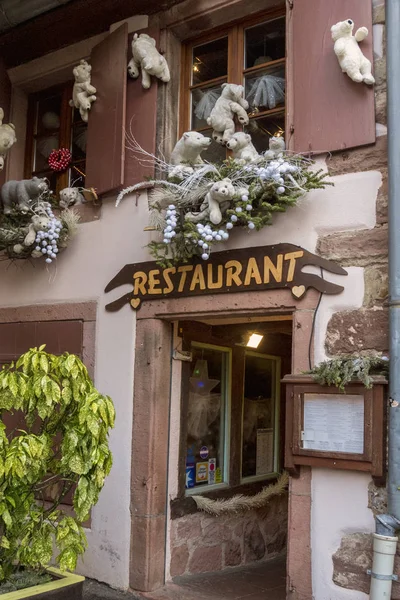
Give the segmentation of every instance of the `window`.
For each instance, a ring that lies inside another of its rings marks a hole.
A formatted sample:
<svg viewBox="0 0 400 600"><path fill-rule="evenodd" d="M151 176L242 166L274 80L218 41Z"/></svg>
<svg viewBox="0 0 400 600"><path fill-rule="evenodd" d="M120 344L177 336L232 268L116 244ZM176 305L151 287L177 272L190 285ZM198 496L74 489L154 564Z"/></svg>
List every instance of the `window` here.
<svg viewBox="0 0 400 600"><path fill-rule="evenodd" d="M85 168L87 132L87 124L82 121L78 110L70 107L69 101L72 97L72 87L74 83L70 82L62 86L45 90L30 96L29 102L27 132L25 177L29 178L34 175L48 178L50 182L50 187L55 193L68 186L85 187ZM70 167L64 172L56 173L49 168L48 159L51 151L59 148L66 148L71 151L72 159Z"/></svg>
<svg viewBox="0 0 400 600"><path fill-rule="evenodd" d="M248 328L233 327L230 335L222 327L218 336L188 332L184 339L190 342L191 360L183 374L183 406L182 419L184 435L185 467L185 483L186 495L231 486L267 479L279 472L280 456L280 393L281 357L246 348L243 340L249 339ZM271 347L271 340L262 335L264 348ZM287 356L281 345L277 352Z"/></svg>
<svg viewBox="0 0 400 600"><path fill-rule="evenodd" d="M246 351L245 358L244 392L242 426L242 480L257 479L278 471L278 453L277 449L279 425L279 393L280 359L276 357Z"/></svg>
<svg viewBox="0 0 400 600"><path fill-rule="evenodd" d="M189 43L184 48L184 64L181 103L181 132L189 129L199 131L208 136L212 133L206 119L220 94L222 84L227 82L241 84L245 87L245 96L250 106L249 111L250 123L244 130L251 134L253 142L258 151L268 150L268 140L273 134L284 134L285 103L285 18L281 11L233 26L227 29ZM207 160L214 161L223 160L226 155L225 148L214 143L203 155Z"/></svg>
<svg viewBox="0 0 400 600"><path fill-rule="evenodd" d="M228 469L229 463L226 450L229 442L229 414L230 402L229 393L231 366L230 353L229 349L210 345L192 343L192 352L191 375L189 382L187 437L186 488L201 487L228 482Z"/></svg>

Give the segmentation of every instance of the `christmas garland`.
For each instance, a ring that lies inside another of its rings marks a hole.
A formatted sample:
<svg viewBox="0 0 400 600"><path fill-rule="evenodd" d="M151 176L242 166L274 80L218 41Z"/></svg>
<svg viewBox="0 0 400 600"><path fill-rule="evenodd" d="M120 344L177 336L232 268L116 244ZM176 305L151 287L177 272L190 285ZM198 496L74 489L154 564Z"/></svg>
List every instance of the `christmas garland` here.
<svg viewBox="0 0 400 600"><path fill-rule="evenodd" d="M3 254L3 259L26 259L31 258L42 259L49 264L57 258L58 253L67 247L72 236L76 234L79 216L74 210L66 209L56 215L53 211L52 205L53 199L51 192L45 192L36 200L31 202L29 211L23 212L15 208L8 214L0 213L0 250Z"/></svg>
<svg viewBox="0 0 400 600"><path fill-rule="evenodd" d="M179 262L188 262L194 257L200 256L203 260L207 260L215 244L227 241L235 228L246 228L249 232L262 229L266 226L272 225L274 214L285 211L296 204L299 198L309 191L315 189L322 189L332 184L326 180L327 174L321 169L313 172L310 167L313 162L301 156L285 156L273 159L262 157L253 163L242 165L232 159L225 160L221 166L207 164L186 173L182 170L181 179L154 181L155 188L150 194L150 226L162 232L162 241L152 241L148 245L150 251L160 266L167 266ZM222 220L218 225L214 225L207 216L199 222L188 220L188 213L201 214L205 197L213 183L227 178L231 181L235 189L235 194L222 214Z"/></svg>
<svg viewBox="0 0 400 600"><path fill-rule="evenodd" d="M373 382L372 375L382 375L388 378L389 364L388 360L385 356L369 355L344 355L320 363L307 373L312 374L315 380L322 385L335 385L340 391L345 392L345 386L354 380L361 381L367 389L371 388Z"/></svg>

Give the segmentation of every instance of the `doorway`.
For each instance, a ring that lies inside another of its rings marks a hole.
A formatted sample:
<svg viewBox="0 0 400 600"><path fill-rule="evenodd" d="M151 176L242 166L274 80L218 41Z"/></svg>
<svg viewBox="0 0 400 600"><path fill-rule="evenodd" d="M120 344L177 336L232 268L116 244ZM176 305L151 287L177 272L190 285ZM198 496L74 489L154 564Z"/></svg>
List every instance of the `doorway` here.
<svg viewBox="0 0 400 600"><path fill-rule="evenodd" d="M243 499L254 497L269 485L275 483L283 468L284 428L284 401L281 378L291 372L293 323L291 315L271 315L254 320L250 318L225 320L180 321L176 329L187 358L181 366L181 391L178 490L171 503L170 549L171 553L170 574L171 578L186 577L204 572L222 572L233 567L249 568L252 564L278 559L281 571L286 556L288 503L287 494L270 498L256 508L243 509ZM212 501L208 514L198 509L192 496L200 496L217 502L218 511L224 502L227 508L223 514L213 514Z"/></svg>

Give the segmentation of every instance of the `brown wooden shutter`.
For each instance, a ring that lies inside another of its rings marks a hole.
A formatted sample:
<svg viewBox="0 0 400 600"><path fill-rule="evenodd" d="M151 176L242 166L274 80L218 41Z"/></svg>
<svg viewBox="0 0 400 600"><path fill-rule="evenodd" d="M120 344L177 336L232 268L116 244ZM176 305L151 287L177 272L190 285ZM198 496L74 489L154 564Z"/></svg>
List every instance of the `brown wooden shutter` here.
<svg viewBox="0 0 400 600"><path fill-rule="evenodd" d="M126 126L128 139L133 137L140 146L151 154L155 154L156 146L157 89L158 89L158 80L153 77L151 87L147 90L143 89L141 82L141 74L137 80L129 78L127 86L127 111ZM144 181L146 178L154 176L154 169L152 165L144 164L138 155L129 150L129 141L127 140L126 158L125 165L125 187ZM159 50L159 30L154 28L150 28L139 31L138 33L146 33L156 40L157 47ZM131 57L131 45L133 33L129 37L128 61Z"/></svg>
<svg viewBox="0 0 400 600"><path fill-rule="evenodd" d="M97 99L92 105L88 122L87 154L86 163L86 187L94 187L99 195L107 193L121 187L124 181L125 139L126 99L127 69L128 26L125 22L121 27L112 33L92 50L91 58L92 72L91 80L97 91Z"/></svg>
<svg viewBox="0 0 400 600"><path fill-rule="evenodd" d="M350 18L355 22L354 33L360 26L366 26L369 31L368 38L359 45L367 57L372 61L372 3L367 0L292 0L287 8L287 137L289 149L298 152L326 152L375 143L374 91L373 86L354 82L342 72L334 52L330 29L333 24Z"/></svg>
<svg viewBox="0 0 400 600"><path fill-rule="evenodd" d="M4 111L4 122L8 124L10 117L11 95L11 83L8 76L4 62L0 57L0 106ZM0 173L0 186L4 184L6 179L6 163L3 170Z"/></svg>

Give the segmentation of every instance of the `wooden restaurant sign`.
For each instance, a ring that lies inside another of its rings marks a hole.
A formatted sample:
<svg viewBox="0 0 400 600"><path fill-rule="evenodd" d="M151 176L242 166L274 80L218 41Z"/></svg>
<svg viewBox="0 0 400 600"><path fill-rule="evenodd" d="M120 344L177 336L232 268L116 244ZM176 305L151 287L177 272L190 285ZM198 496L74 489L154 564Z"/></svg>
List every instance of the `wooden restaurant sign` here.
<svg viewBox="0 0 400 600"><path fill-rule="evenodd" d="M159 267L154 261L125 265L106 287L104 292L108 292L124 284L133 284L133 291L106 305L106 311L117 311L128 302L133 309L139 309L142 302L152 300L233 292L256 291L289 288L295 298L301 299L310 287L322 293L337 294L343 291L343 287L325 280L322 275L322 270L341 275L347 275L346 271L334 262L322 258L298 246L284 243L275 245L241 249L235 249L212 254L208 261L197 259L192 262L164 268ZM321 275L302 271L306 265L319 268Z"/></svg>

